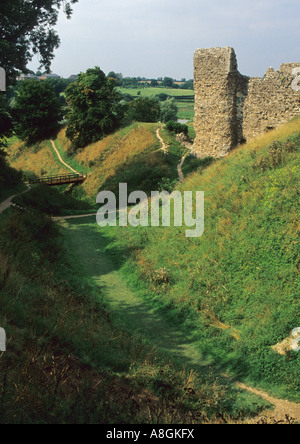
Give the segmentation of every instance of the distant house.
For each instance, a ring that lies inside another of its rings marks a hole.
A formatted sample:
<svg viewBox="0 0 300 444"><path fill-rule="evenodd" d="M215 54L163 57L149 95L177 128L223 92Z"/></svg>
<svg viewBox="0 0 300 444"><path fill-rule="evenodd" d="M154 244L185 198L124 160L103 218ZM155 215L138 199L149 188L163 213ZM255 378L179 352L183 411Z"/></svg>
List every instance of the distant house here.
<svg viewBox="0 0 300 444"><path fill-rule="evenodd" d="M21 75L17 77L17 81L22 81L30 79L38 80L39 79L36 75L30 74L22 74L24 73L20 74Z"/></svg>
<svg viewBox="0 0 300 444"><path fill-rule="evenodd" d="M54 79L60 79L61 77L59 75L55 74L50 73L52 74L44 74L38 78L41 80Z"/></svg>

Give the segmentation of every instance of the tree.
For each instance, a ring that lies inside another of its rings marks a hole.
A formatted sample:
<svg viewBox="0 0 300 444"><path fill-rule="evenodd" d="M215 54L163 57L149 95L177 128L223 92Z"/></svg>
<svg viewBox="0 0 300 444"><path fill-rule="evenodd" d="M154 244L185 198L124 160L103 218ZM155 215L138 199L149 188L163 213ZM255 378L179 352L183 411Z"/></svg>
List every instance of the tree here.
<svg viewBox="0 0 300 444"><path fill-rule="evenodd" d="M12 135L12 121L10 116L7 110L6 101L4 95L0 93L0 195L1 191L8 187L13 186L18 183L21 179L21 174L14 169L10 168L6 161L6 154L3 148L7 147L6 138Z"/></svg>
<svg viewBox="0 0 300 444"><path fill-rule="evenodd" d="M150 86L153 87L157 87L159 84L157 80L155 79L151 79Z"/></svg>
<svg viewBox="0 0 300 444"><path fill-rule="evenodd" d="M112 78L116 80L117 81L117 85L120 86L122 85L122 81L123 77L122 73L115 73L114 71L110 71L112 72L109 72L107 76L108 78Z"/></svg>
<svg viewBox="0 0 300 444"><path fill-rule="evenodd" d="M193 80L189 80L187 81L180 86L180 89L188 89L193 90L194 88L194 82Z"/></svg>
<svg viewBox="0 0 300 444"><path fill-rule="evenodd" d="M59 46L60 40L54 28L58 19L59 10L63 7L68 18L70 18L72 12L71 5L79 0L11 0L0 2L0 22L1 36L0 41L1 67L5 69L8 77L8 81L13 81L18 71L26 71L27 62L31 60L33 55L39 55L41 66L49 72L51 62L54 56L54 50Z"/></svg>
<svg viewBox="0 0 300 444"><path fill-rule="evenodd" d="M166 123L166 128L167 128L169 132L173 132L176 134L185 133L183 134L188 135L188 131L189 129L187 125L179 123L180 122L170 121Z"/></svg>
<svg viewBox="0 0 300 444"><path fill-rule="evenodd" d="M162 80L161 86L166 87L173 88L174 84L173 79L169 77L164 77L163 82Z"/></svg>
<svg viewBox="0 0 300 444"><path fill-rule="evenodd" d="M174 98L170 98L160 104L160 120L165 123L169 121L173 121L177 120L178 107L177 106L176 101Z"/></svg>
<svg viewBox="0 0 300 444"><path fill-rule="evenodd" d="M167 99L171 97L171 96L165 93L162 93L158 94L154 97L156 97L160 100L159 101L163 102L167 100Z"/></svg>
<svg viewBox="0 0 300 444"><path fill-rule="evenodd" d="M0 2L0 61L1 67L5 69L7 77L7 85L8 87L15 82L16 75L20 71L26 72L27 63L31 60L34 54L40 56L40 63L49 73L51 62L54 56L54 49L58 47L59 43L59 38L57 33L53 30L58 18L59 9L63 6L67 17L70 18L72 12L71 5L79 0L5 0ZM9 134L7 128L11 121L9 114L7 113L5 101L0 93L0 167L1 175L0 186L9 184L9 177L11 184L19 181L20 177L16 178L17 174L14 170L10 168L5 160L4 152L2 148L6 146L6 138Z"/></svg>
<svg viewBox="0 0 300 444"><path fill-rule="evenodd" d="M0 43L0 61L1 67L5 69L7 77L8 90L15 81L16 76L19 71L26 72L27 63L31 60L34 54L40 56L41 67L43 67L49 72L51 62L54 56L54 49L58 47L59 43L59 38L54 28L58 18L59 10L63 7L68 18L70 18L72 12L71 5L79 0L11 0L0 2L0 28L1 32ZM0 131L0 146L3 145L3 137L6 135Z"/></svg>
<svg viewBox="0 0 300 444"><path fill-rule="evenodd" d="M104 73L98 66L92 69L88 69L86 73L81 73L75 82L70 85L66 90L66 98L68 106L67 119L68 127L66 133L67 137L72 141L72 145L74 150L95 142L99 140L104 136L109 134L118 127L122 118L122 108L119 103L122 97L115 90L116 81L111 78L107 78Z"/></svg>
<svg viewBox="0 0 300 444"><path fill-rule="evenodd" d="M33 80L27 80L22 82L19 88L18 95L14 103L12 112L15 123L15 131L20 138L30 145L42 140L53 136L58 127L58 123L61 116L61 111L60 104L50 83Z"/></svg>
<svg viewBox="0 0 300 444"><path fill-rule="evenodd" d="M0 141L2 140L3 145L5 141L1 139L7 137L11 136L12 128L12 120L10 115L7 110L7 107L5 98L4 94L0 94Z"/></svg>
<svg viewBox="0 0 300 444"><path fill-rule="evenodd" d="M145 97L141 97L129 103L129 107L127 115L128 120L142 122L156 122L159 120L160 112L160 107L158 99L153 99Z"/></svg>

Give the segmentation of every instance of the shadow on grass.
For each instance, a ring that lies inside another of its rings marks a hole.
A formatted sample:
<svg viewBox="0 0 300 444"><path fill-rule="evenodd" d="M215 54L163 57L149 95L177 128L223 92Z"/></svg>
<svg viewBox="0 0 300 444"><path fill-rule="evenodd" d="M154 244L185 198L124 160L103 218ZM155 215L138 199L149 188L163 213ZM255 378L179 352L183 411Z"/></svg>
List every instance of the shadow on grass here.
<svg viewBox="0 0 300 444"><path fill-rule="evenodd" d="M114 325L120 332L125 330L134 343L142 341L148 349L153 349L160 362L169 364L178 371L196 372L203 384L213 387L219 386L225 395L223 401L226 405L226 411L239 415L246 414L254 415L271 405L259 397L238 388L234 381L225 376L210 355L201 352L199 341L195 340L195 332L186 328L183 322L175 312L155 306L154 300L147 300L145 283L136 280L136 285L131 282L129 286L122 269L134 250L141 247L137 245L127 248L118 247L114 244L112 235L99 228L94 216L90 218L69 220L64 223L64 234L77 276L88 280L95 289L99 288L99 295L108 307Z"/></svg>
<svg viewBox="0 0 300 444"><path fill-rule="evenodd" d="M147 301L143 294L143 287L146 283L137 283L136 288L126 282L121 268L132 253L129 249L123 249L112 246L112 239L101 230L96 223L95 216L87 219L71 220L64 224L64 231L68 246L79 274L100 288L105 302L110 308L114 325L123 327L134 336L138 335L149 345L154 347L159 358L166 362L170 362L178 369L195 370L199 374L217 381L235 392L240 392L229 379L223 375L211 356L200 351L199 345L193 336L194 332L187 329L176 314L166 309L156 307L152 300Z"/></svg>

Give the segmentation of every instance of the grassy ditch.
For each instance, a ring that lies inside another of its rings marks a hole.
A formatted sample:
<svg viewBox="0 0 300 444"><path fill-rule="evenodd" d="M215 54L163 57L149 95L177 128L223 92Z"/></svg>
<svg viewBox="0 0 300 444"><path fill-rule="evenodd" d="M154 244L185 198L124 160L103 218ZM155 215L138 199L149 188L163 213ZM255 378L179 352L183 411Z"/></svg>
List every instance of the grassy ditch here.
<svg viewBox="0 0 300 444"><path fill-rule="evenodd" d="M137 334L119 324L115 326L111 312L104 302L101 289L80 270L80 250L71 252L64 242L61 228L38 210L34 214L10 209L0 216L0 324L7 332L7 352L0 354L0 423L30 424L35 423L100 423L161 423L228 422L241 420L242 416L261 410L267 404L252 402L240 402L244 395L233 392L214 378L206 377L175 367L172 363L158 360L154 347ZM238 397L240 404L235 403ZM75 256L78 262L73 262Z"/></svg>
<svg viewBox="0 0 300 444"><path fill-rule="evenodd" d="M133 287L138 288L157 306L168 309L170 316L193 330L201 352L211 357L216 365L234 377L267 390L274 395L299 402L299 386L300 354L291 350L280 356L273 347L288 337L293 329L299 326L300 313L299 296L299 174L300 120L296 119L277 130L254 140L204 169L191 174L177 189L182 190L203 190L205 194L205 232L202 237L194 239L185 237L185 227L175 227L106 229L106 235L111 237L110 251L120 251L124 276Z"/></svg>

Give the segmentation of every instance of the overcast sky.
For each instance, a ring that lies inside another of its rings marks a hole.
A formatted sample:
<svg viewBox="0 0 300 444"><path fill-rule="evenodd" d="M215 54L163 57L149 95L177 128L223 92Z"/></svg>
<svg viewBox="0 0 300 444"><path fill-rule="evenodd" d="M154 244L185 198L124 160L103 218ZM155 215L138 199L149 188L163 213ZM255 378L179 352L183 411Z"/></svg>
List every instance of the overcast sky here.
<svg viewBox="0 0 300 444"><path fill-rule="evenodd" d="M300 0L109 0L80 0L75 4L72 19L68 20L61 14L57 28L61 41L61 45L52 64L52 71L64 77L83 72L92 67L99 66L107 75L110 70L121 73L125 76L136 76L155 78L168 76L177 79L193 77L193 53L198 48L203 48L231 46L235 49L237 55L239 70L242 74L253 76L263 76L268 67L273 66L276 70L284 62L300 62ZM36 70L38 65L34 60L28 68Z"/></svg>

